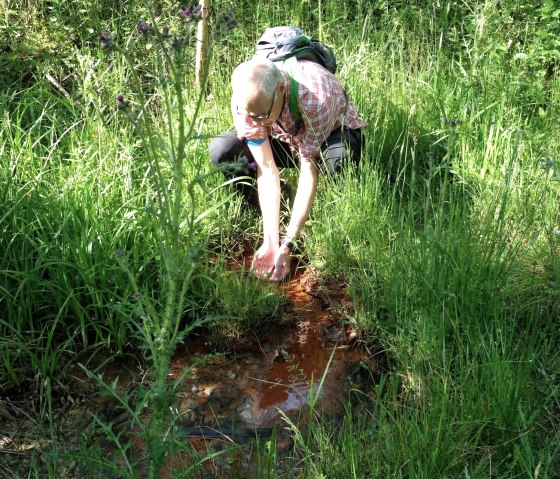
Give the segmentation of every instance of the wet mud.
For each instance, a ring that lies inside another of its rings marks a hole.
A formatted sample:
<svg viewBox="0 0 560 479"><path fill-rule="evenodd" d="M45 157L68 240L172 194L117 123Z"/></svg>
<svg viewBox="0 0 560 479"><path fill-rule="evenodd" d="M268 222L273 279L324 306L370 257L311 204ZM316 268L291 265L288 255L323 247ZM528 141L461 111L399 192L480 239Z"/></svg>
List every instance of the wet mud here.
<svg viewBox="0 0 560 479"><path fill-rule="evenodd" d="M279 454L287 454L292 446L287 423L303 429L310 418L310 404L314 415L341 422L348 401L350 389L364 387L357 372L369 358L369 351L358 338L358 331L346 321L353 313L353 304L342 285L323 285L308 271L298 271L291 280L281 286L291 305L291 322L272 328L263 336L248 346L247 342L234 354L209 355L201 337L199 341L192 339L174 356L169 375L174 381L188 370L183 382L183 391L178 394L177 412L185 418L178 423L176 432L189 438L196 451L211 453L233 444L245 451L243 459L245 470L250 470L252 446L256 439L267 439L273 434L278 443ZM212 466L213 475L207 477L224 477L241 459L227 455Z"/></svg>

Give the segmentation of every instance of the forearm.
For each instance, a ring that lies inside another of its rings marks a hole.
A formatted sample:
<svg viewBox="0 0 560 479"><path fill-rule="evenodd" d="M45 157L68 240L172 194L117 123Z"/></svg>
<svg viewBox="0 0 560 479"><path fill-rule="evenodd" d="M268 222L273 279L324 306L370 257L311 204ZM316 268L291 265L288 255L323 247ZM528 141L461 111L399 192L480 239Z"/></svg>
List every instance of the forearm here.
<svg viewBox="0 0 560 479"><path fill-rule="evenodd" d="M279 220L280 198L280 185L278 169L274 163L267 168L257 168L257 183L259 202L262 214L263 228L263 245L279 245Z"/></svg>
<svg viewBox="0 0 560 479"><path fill-rule="evenodd" d="M263 245L266 247L277 247L279 243L279 221L280 199L280 191L279 172L274 160L269 140L267 138L265 142L257 146L250 146L250 149L257 165L257 184L259 203L261 209L263 225Z"/></svg>
<svg viewBox="0 0 560 479"><path fill-rule="evenodd" d="M309 215L316 193L318 181L318 171L316 165L312 162L303 162L301 168L296 195L294 201L291 218L286 231L286 236L295 239L299 236L304 225Z"/></svg>

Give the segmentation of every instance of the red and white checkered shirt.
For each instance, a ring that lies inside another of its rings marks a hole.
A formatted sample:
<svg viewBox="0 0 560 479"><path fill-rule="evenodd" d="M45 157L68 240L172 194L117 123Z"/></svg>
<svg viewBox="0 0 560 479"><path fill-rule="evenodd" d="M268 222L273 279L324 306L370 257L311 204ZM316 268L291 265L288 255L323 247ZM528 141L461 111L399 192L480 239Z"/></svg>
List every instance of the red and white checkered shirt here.
<svg viewBox="0 0 560 479"><path fill-rule="evenodd" d="M242 140L258 141L270 135L288 144L293 154L298 155L303 160L312 160L318 157L320 150L320 146L330 135L332 131L342 126L352 129L362 128L366 126L359 116L353 103L347 99L343 88L337 78L321 66L311 61L301 60L292 63L289 67L282 65L299 84L298 91L298 102L304 125L298 129L295 118L289 109L290 87L290 78L287 71L282 71L282 81L285 87L283 108L277 121L270 126L264 126L254 121L248 116L237 113L237 106L232 102L231 107L238 138Z"/></svg>

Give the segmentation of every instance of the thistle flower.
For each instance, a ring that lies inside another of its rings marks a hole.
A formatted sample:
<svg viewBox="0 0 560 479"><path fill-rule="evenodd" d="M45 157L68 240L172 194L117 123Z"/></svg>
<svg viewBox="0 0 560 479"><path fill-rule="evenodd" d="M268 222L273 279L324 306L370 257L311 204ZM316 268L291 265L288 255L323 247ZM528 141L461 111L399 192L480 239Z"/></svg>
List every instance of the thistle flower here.
<svg viewBox="0 0 560 479"><path fill-rule="evenodd" d="M128 108L129 107L129 103L124 97L121 93L117 97L118 105L119 106L117 106L119 110L124 110Z"/></svg>
<svg viewBox="0 0 560 479"><path fill-rule="evenodd" d="M109 50L114 50L116 47L115 39L116 41L116 36L112 34L108 31L103 31L98 37L98 41L99 41L101 45L101 49Z"/></svg>
<svg viewBox="0 0 560 479"><path fill-rule="evenodd" d="M449 125L454 129L457 125L462 124L462 121L457 118L454 118L450 119L445 119L444 122L447 125Z"/></svg>
<svg viewBox="0 0 560 479"><path fill-rule="evenodd" d="M224 25L227 30L233 30L236 26L237 25L236 21L233 16L233 12L231 11L226 12L228 13L219 16L218 20Z"/></svg>
<svg viewBox="0 0 560 479"><path fill-rule="evenodd" d="M186 41L187 40L183 37L180 37L174 36L171 42L172 49L173 47L175 50L179 50L185 45Z"/></svg>
<svg viewBox="0 0 560 479"><path fill-rule="evenodd" d="M189 6L181 5L180 7L182 11L184 16L186 17L188 21L192 21L194 22L199 21L202 17L202 7L200 4L194 5L196 4L189 4Z"/></svg>
<svg viewBox="0 0 560 479"><path fill-rule="evenodd" d="M145 36L149 36L154 34L156 29L146 22L142 20L140 22L139 20L137 27L137 31Z"/></svg>

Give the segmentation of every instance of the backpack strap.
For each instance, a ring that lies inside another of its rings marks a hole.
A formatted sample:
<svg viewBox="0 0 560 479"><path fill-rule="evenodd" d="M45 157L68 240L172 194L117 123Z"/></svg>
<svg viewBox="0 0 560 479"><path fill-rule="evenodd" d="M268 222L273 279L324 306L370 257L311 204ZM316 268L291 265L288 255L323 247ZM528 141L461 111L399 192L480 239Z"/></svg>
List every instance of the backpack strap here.
<svg viewBox="0 0 560 479"><path fill-rule="evenodd" d="M288 105L290 111L295 118L297 123L302 121L302 117L298 102L298 96L299 82L289 75L290 85L290 90L289 101Z"/></svg>
<svg viewBox="0 0 560 479"><path fill-rule="evenodd" d="M289 79L290 83L290 94L288 100L288 106L290 111L294 117L296 121L296 130L298 131L303 125L303 120L300 108L299 107L298 97L299 83L292 75L292 68L295 63L297 63L297 59L294 57L290 57L282 62L284 69L288 74Z"/></svg>

